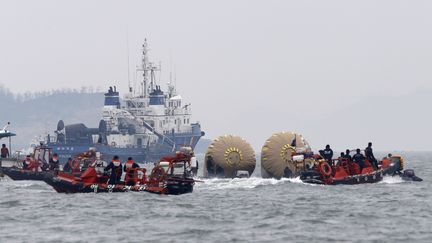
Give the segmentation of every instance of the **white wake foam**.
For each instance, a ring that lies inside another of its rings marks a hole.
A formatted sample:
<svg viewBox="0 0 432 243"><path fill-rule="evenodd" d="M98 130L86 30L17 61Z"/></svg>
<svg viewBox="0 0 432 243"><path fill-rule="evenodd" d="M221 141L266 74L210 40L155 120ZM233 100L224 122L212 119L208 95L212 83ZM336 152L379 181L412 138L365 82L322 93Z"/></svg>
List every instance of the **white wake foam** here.
<svg viewBox="0 0 432 243"><path fill-rule="evenodd" d="M302 183L299 177L297 178L283 178L279 180L271 178L272 179L267 179L256 177L249 178L245 178L223 179L204 179L202 183L196 183L196 187L204 187L207 189L212 189L216 190L225 189L235 189L242 188L251 189L255 188L259 186L273 185L285 183L289 182L294 183Z"/></svg>
<svg viewBox="0 0 432 243"><path fill-rule="evenodd" d="M403 179L398 176L384 176L382 181L379 183L391 184L395 184L404 183L405 181Z"/></svg>

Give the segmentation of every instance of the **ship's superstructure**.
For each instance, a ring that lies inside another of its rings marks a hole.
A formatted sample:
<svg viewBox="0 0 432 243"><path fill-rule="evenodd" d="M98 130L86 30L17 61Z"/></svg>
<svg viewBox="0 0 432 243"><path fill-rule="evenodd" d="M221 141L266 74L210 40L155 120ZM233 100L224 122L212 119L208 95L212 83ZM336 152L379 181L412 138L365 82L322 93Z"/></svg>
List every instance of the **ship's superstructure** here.
<svg viewBox="0 0 432 243"><path fill-rule="evenodd" d="M167 92L163 91L156 80L156 72L161 70L153 63L149 61L148 54L147 41L143 43L142 62L138 70L142 75L142 79L139 83L138 88L132 88L129 84L129 91L122 101L116 87L110 87L105 96L102 118L99 124L99 128L91 129L82 124L76 124L65 126L62 121L59 122L56 133L56 142L50 144L56 152L66 157L74 153L78 153L88 149L94 147L106 156L117 155L121 157L135 156L140 161L152 161L162 156L173 152L181 146L188 146L195 147L198 141L204 134L201 130L200 123L191 123L191 115L190 104L183 104L181 96L177 94L176 89L171 79L167 85Z"/></svg>

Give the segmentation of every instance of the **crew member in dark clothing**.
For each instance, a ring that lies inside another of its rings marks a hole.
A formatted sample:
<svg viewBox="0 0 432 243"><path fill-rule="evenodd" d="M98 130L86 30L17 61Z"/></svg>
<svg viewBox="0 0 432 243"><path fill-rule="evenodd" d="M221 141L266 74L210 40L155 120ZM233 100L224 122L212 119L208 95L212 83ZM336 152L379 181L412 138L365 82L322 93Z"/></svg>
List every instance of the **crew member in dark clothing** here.
<svg viewBox="0 0 432 243"><path fill-rule="evenodd" d="M58 154L54 153L56 154L53 154L53 156L49 161L49 169L50 171L59 170L59 161Z"/></svg>
<svg viewBox="0 0 432 243"><path fill-rule="evenodd" d="M126 185L130 186L134 186L136 184L135 177L135 171L132 169L139 168L139 165L133 161L132 157L129 157L127 162L125 164L123 169L126 174L125 181Z"/></svg>
<svg viewBox="0 0 432 243"><path fill-rule="evenodd" d="M326 161L332 166L333 151L330 147L330 145L326 145L326 147L323 151L323 156Z"/></svg>
<svg viewBox="0 0 432 243"><path fill-rule="evenodd" d="M368 145L365 150L365 155L366 159L370 162L375 169L378 169L378 165L377 161L374 156L373 153L372 147L372 143L370 142L369 141Z"/></svg>
<svg viewBox="0 0 432 243"><path fill-rule="evenodd" d="M65 172L72 172L72 158L68 158L68 162L64 165L63 170Z"/></svg>
<svg viewBox="0 0 432 243"><path fill-rule="evenodd" d="M8 148L7 149L6 144L2 144L1 153L1 158L8 158L10 156Z"/></svg>
<svg viewBox="0 0 432 243"><path fill-rule="evenodd" d="M360 171L365 167L364 162L365 158L362 153L361 155L361 151L362 150L358 149L356 150L356 154L352 157L353 161L354 162L359 165L360 169Z"/></svg>
<svg viewBox="0 0 432 243"><path fill-rule="evenodd" d="M113 185L119 183L122 175L122 165L120 161L118 156L114 156L112 161L110 163L104 170L104 171L108 171L111 170L111 174L109 179L108 184Z"/></svg>
<svg viewBox="0 0 432 243"><path fill-rule="evenodd" d="M352 160L352 158L350 154L350 150L348 148L345 153L345 157L343 157L349 161L347 162L351 162Z"/></svg>

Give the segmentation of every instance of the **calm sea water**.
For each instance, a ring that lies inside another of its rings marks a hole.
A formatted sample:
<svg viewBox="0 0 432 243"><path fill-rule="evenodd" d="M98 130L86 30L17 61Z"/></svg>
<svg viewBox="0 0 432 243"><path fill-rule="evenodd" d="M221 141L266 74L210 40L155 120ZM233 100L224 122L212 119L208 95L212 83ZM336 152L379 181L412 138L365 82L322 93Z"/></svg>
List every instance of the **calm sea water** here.
<svg viewBox="0 0 432 243"><path fill-rule="evenodd" d="M324 186L303 184L297 179L276 180L259 178L259 171L254 177L247 179L213 179L197 184L193 193L179 196L164 196L145 193L97 194L77 194L73 195L59 194L42 182L26 181L12 181L5 178L0 181L0 242L142 242L146 241L167 242L321 242L329 241L348 242L431 242L432 236L432 166L432 153L406 153L407 167L415 169L417 175L423 178L423 182L404 182L397 178L388 178L377 184L346 186Z"/></svg>

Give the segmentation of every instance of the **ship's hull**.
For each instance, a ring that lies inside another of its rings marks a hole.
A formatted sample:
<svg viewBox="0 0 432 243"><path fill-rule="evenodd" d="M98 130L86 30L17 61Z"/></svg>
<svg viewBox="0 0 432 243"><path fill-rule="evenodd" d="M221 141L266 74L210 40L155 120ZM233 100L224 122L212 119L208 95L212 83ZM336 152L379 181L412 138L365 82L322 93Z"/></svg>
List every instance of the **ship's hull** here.
<svg viewBox="0 0 432 243"><path fill-rule="evenodd" d="M120 160L125 161L131 156L136 162L143 163L152 163L158 161L160 157L172 154L180 147L185 146L190 146L194 148L198 142L201 136L201 133L197 134L170 134L166 136L176 143L176 148L172 147L161 141L158 142L147 147L115 147L103 144L81 143L62 143L54 142L46 144L53 149L53 152L58 154L62 163L66 162L68 158L71 158L78 154L89 150L89 148L94 148L102 154L102 159L109 161L116 155L119 156Z"/></svg>

